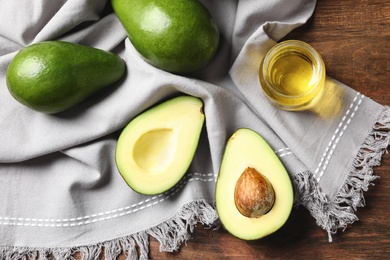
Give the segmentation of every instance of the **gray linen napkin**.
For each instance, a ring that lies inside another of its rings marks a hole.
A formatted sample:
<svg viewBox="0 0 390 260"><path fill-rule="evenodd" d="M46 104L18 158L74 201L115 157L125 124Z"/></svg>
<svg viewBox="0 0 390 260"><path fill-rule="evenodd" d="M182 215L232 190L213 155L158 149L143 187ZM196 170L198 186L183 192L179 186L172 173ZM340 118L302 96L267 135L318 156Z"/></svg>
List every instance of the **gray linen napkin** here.
<svg viewBox="0 0 390 260"><path fill-rule="evenodd" d="M376 177L373 172L373 166L379 165L381 156L389 145L390 109L328 77L324 101L313 111L295 113L277 110L263 97L257 77L259 62L267 51L290 31L306 22L314 10L316 1L310 0L277 1L229 0L201 1L210 11L220 28L221 44L215 59L206 69L187 77L178 76L157 69L144 62L132 46L108 1L100 0L0 1L0 120L0 258L28 256L32 259L53 256L63 260L78 251L86 259L95 257L104 249L109 260L125 250L131 258L136 258L138 246L141 258L148 258L148 235L159 239L163 251L174 251L189 238L195 224L215 225L219 222L214 205L215 184L226 141L237 128L247 127L256 131L266 139L285 165L294 183L296 204L305 206L323 229L330 235L358 219L353 212L365 203L362 194ZM120 131L133 118L146 109L166 99L183 94L193 95L204 100L206 121L195 157L189 170L177 186L158 196L146 196L135 193L126 185L117 171L114 160L115 145ZM74 108L56 115L47 115L32 111L16 102L7 91L5 75L8 64L20 48L36 42L53 39L75 42L114 52L120 55L127 64L127 75L120 82L100 92Z"/></svg>

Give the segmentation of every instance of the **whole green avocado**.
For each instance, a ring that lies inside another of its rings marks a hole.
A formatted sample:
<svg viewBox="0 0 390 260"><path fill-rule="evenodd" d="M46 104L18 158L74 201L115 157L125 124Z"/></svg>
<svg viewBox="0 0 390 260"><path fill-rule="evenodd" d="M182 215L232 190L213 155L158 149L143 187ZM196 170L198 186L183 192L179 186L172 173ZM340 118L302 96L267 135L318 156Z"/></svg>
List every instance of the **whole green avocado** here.
<svg viewBox="0 0 390 260"><path fill-rule="evenodd" d="M156 67L174 73L181 74L185 74L199 70L209 64L214 57L218 48L219 40L219 34L218 27L208 11L201 3L195 0L112 0L112 5L115 12L128 34L130 40L135 48L147 62Z"/></svg>
<svg viewBox="0 0 390 260"><path fill-rule="evenodd" d="M61 112L81 102L100 89L110 85L117 81L124 75L125 69L125 62L116 54L91 47L69 42L57 41L45 41L30 45L20 50L12 60L7 70L6 79L8 90L15 99L24 105L34 110L45 113L50 114Z"/></svg>

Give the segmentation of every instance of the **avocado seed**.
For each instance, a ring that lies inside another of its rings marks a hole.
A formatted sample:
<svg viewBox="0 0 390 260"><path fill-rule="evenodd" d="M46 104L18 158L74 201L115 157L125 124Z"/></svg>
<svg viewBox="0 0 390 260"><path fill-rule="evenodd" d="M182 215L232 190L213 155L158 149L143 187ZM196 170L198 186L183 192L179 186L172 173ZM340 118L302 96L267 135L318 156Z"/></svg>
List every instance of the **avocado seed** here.
<svg viewBox="0 0 390 260"><path fill-rule="evenodd" d="M251 218L258 218L267 213L272 207L274 203L275 199L275 193L273 188L269 180L264 176L253 168L247 167L241 175L237 182L235 187L234 198L236 206L240 213L245 216Z"/></svg>

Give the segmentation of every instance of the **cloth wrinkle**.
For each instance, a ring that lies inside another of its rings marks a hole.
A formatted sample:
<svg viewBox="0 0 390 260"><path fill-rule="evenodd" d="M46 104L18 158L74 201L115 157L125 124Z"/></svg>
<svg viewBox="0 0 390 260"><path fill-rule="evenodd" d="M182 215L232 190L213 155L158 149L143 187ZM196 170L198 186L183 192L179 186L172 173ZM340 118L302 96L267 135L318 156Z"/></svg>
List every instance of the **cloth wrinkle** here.
<svg viewBox="0 0 390 260"><path fill-rule="evenodd" d="M390 135L389 131L390 123L390 108L385 106L382 112L365 141L355 158L352 166L345 182L333 201L329 201L326 195L321 190L317 181L310 172L301 173L294 176L294 182L296 186L295 204L307 207L312 215L316 220L317 224L328 232L329 241L332 242L332 235L336 234L338 229L346 229L348 225L353 223L359 219L354 212L360 207L365 207L365 202L363 192L368 190L369 186L373 186L375 180L380 177L374 174L373 167L380 165L381 156L386 152L390 142ZM382 128L385 132L381 132Z"/></svg>
<svg viewBox="0 0 390 260"><path fill-rule="evenodd" d="M358 220L356 211L365 205L364 192L374 185L376 178L374 167L379 166L383 154L387 153L390 142L390 108L374 101L328 76L329 86L336 95L323 108L332 118L323 115L321 110L297 113L280 110L271 105L263 95L258 77L259 64L266 52L291 31L307 22L315 10L316 0L264 0L227 0L203 1L220 28L221 38L220 47L215 58L206 68L187 76L171 74L149 65L135 49L107 0L41 0L33 1L0 1L0 10L8 10L0 19L0 141L0 190L8 196L0 196L0 233L0 246L0 259L73 259L76 252L84 259L98 259L103 254L110 260L124 253L128 259L148 259L150 237L154 237L160 244L160 251L175 252L190 239L197 224L216 229L221 227L215 204L215 186L227 139L239 128L249 128L259 133L270 145L286 167L294 186L294 205L306 208L331 241L336 233ZM118 54L126 62L126 74L114 87L63 113L56 115L44 115L27 109L14 100L7 90L5 75L8 65L17 51L27 45L46 40L61 40L88 45ZM190 95L200 98L204 104L203 110L206 120L195 156L187 173L173 188L161 194L150 196L139 194L129 188L116 168L115 151L117 136L129 121L145 110L165 100L180 95ZM10 19L8 14L17 9L26 15Z"/></svg>

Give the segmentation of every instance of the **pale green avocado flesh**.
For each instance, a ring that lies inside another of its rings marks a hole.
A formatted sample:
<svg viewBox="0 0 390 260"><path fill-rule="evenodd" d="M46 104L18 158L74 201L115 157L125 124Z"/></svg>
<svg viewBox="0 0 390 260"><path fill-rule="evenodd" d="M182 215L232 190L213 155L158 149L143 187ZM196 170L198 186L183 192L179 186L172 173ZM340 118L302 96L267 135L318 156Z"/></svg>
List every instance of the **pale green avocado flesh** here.
<svg viewBox="0 0 390 260"><path fill-rule="evenodd" d="M218 177L216 187L216 208L221 221L225 229L233 235L244 240L252 240L259 239L273 233L282 227L287 220L291 212L293 204L293 187L289 176L284 166L276 155L274 151L264 139L257 133L252 130L243 128L236 131L227 142ZM236 206L234 195L235 187L237 182L244 171L248 167L253 168L267 178L273 188L275 195L275 200L271 209L263 215L257 218L247 217L240 213Z"/></svg>
<svg viewBox="0 0 390 260"><path fill-rule="evenodd" d="M138 193L150 195L159 194L168 190L178 183L188 169L194 157L198 144L204 121L203 104L201 100L197 98L189 96L181 96L166 101L147 110L136 117L123 129L118 140L116 150L116 164L119 172L130 187Z"/></svg>
<svg viewBox="0 0 390 260"><path fill-rule="evenodd" d="M195 0L112 0L112 5L114 10L127 32L130 40L136 49L147 62L156 67L173 73L184 74L199 70L209 64L216 54L219 42L219 34L218 27L208 11L201 3Z"/></svg>
<svg viewBox="0 0 390 260"><path fill-rule="evenodd" d="M97 91L114 83L120 79L125 73L125 63L120 57L112 53L91 47L68 42L56 41L46 41L30 45L20 50L12 60L7 70L6 78L8 89L11 94L17 101L30 108L37 111L51 114L61 112L76 105Z"/></svg>

